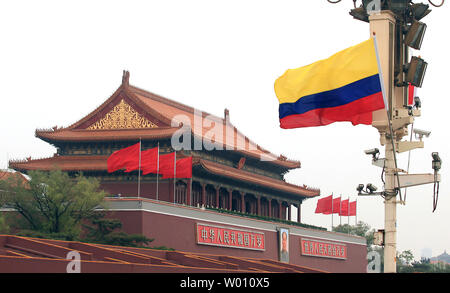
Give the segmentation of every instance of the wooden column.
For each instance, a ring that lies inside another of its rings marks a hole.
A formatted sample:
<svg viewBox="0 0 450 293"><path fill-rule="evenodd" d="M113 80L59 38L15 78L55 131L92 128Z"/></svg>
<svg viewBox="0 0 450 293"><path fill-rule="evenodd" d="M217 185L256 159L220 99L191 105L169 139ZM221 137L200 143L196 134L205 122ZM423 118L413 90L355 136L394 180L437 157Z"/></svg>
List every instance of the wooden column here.
<svg viewBox="0 0 450 293"><path fill-rule="evenodd" d="M191 201L192 193L192 178L190 178L187 180L186 193L186 205L187 205L191 206L192 204L192 199Z"/></svg>
<svg viewBox="0 0 450 293"><path fill-rule="evenodd" d="M174 179L168 181L169 183L169 201L170 203L174 203L175 195L175 191L173 181Z"/></svg>
<svg viewBox="0 0 450 293"><path fill-rule="evenodd" d="M203 183L201 184L202 188L201 203L202 206L206 206L206 183Z"/></svg>
<svg viewBox="0 0 450 293"><path fill-rule="evenodd" d="M283 208L283 203L280 201L278 201L279 213L279 219L284 219L283 216L283 212L282 214Z"/></svg>
<svg viewBox="0 0 450 293"><path fill-rule="evenodd" d="M232 189L228 189L228 188L226 189L229 195L228 200L229 200L228 203L228 210L230 210L231 212L232 208L232 193L233 193Z"/></svg>
<svg viewBox="0 0 450 293"><path fill-rule="evenodd" d="M297 214L297 222L300 223L301 223L301 203L302 202L298 203Z"/></svg>
<svg viewBox="0 0 450 293"><path fill-rule="evenodd" d="M260 216L262 215L261 210L261 196L259 195L257 195L257 209L256 213L259 217Z"/></svg>
<svg viewBox="0 0 450 293"><path fill-rule="evenodd" d="M287 206L288 212L288 220L291 221L291 206L288 202L288 208Z"/></svg>
<svg viewBox="0 0 450 293"><path fill-rule="evenodd" d="M219 208L219 198L220 186L216 186L216 208Z"/></svg>
<svg viewBox="0 0 450 293"><path fill-rule="evenodd" d="M241 212L244 213L245 213L245 195L244 197L245 193L244 192L240 192L241 198Z"/></svg>
<svg viewBox="0 0 450 293"><path fill-rule="evenodd" d="M268 217L272 217L272 207L271 203L272 199L270 198L268 198Z"/></svg>

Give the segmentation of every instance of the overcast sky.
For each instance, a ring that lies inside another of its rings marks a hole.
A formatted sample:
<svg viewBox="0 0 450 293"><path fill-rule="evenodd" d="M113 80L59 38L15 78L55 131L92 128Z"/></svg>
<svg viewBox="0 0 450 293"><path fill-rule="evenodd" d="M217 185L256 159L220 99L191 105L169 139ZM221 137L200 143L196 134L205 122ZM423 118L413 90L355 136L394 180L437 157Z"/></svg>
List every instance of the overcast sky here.
<svg viewBox="0 0 450 293"><path fill-rule="evenodd" d="M364 150L377 147L381 150L378 131L370 126L353 126L349 123L336 123L328 126L287 130L279 129L278 102L273 89L274 81L288 69L310 64L369 38L369 24L353 19L348 13L354 2L349 0L333 5L324 0L228 1L205 0L165 1L71 1L2 1L0 5L0 90L2 102L0 121L0 168L6 168L8 159L40 158L52 156L56 148L34 137L35 129L69 125L84 117L107 99L121 83L122 69L130 70L130 84L222 117L224 108L229 108L231 122L254 141L270 151L301 161L302 167L287 174L287 181L320 188L322 197L332 194L355 201L357 184L370 182L382 189L381 169L371 165L371 158L364 154ZM449 4L435 9L423 20L428 26L421 51L415 52L429 63L422 89L418 93L422 101L422 116L415 120L415 127L433 131L425 141L425 147L411 152L410 173L431 173L431 152L438 151L443 161L438 207L432 214L433 184L408 189L406 205L398 205L397 251L411 249L417 259L423 248L431 248L434 257L450 247L450 235L448 225L450 221L449 174L450 163L447 113L450 103L447 91L448 58ZM358 218L377 230L384 227L384 200L379 197L358 197ZM331 228L331 216L313 214L318 199L306 200L302 207L302 222ZM398 155L399 168L407 169L408 152ZM334 215L334 225L348 220Z"/></svg>

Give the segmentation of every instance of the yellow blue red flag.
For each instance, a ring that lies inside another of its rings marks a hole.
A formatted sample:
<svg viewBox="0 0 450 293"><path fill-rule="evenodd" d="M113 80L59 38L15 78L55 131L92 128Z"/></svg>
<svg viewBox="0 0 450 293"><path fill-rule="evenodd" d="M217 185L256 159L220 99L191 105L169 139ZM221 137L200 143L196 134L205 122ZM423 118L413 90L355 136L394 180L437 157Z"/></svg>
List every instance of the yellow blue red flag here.
<svg viewBox="0 0 450 293"><path fill-rule="evenodd" d="M372 121L372 112L384 108L384 101L375 45L375 40L372 38L359 44L341 51L326 59L318 61L306 66L294 69L289 69L280 77L276 81L274 86L276 95L279 101L279 116L281 128L295 128L326 125L341 121L350 121L353 125L362 124L370 125Z"/></svg>

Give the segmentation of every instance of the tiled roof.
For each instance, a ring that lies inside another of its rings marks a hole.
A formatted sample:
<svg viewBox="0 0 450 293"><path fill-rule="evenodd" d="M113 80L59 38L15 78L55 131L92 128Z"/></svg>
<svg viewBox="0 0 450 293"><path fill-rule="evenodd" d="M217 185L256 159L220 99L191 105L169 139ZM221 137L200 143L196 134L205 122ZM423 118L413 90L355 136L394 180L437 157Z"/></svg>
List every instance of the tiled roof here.
<svg viewBox="0 0 450 293"><path fill-rule="evenodd" d="M103 141L126 140L135 140L140 138L144 140L147 139L153 139L170 138L173 134L173 133L180 128L162 127L164 128L157 128L149 130L147 129L135 129L131 130L127 129L97 130L84 130L86 129L75 130L66 128L53 130L36 130L36 136L42 139L52 141L72 141L76 142L91 141Z"/></svg>
<svg viewBox="0 0 450 293"><path fill-rule="evenodd" d="M107 170L107 160L108 156L54 156L54 157L39 159L34 159L20 160L10 161L9 164L10 168L23 171L36 170L43 170L48 171L56 168L65 171L94 171Z"/></svg>
<svg viewBox="0 0 450 293"><path fill-rule="evenodd" d="M11 178L17 178L23 182L27 182L28 180L23 174L19 172L15 172L5 171L0 170L0 180L7 180Z"/></svg>
<svg viewBox="0 0 450 293"><path fill-rule="evenodd" d="M192 128L192 132L195 136L209 139L208 134L212 128L216 128L216 124L220 125L222 136L214 136L215 143L219 144L223 149L230 150L235 150L250 156L267 161L272 161L278 164L293 168L300 168L300 162L296 161L288 160L280 156L277 156L259 146L238 130L229 120L215 116L183 104L161 97L133 86L129 86L130 91L150 108L155 109L168 120L183 123L185 121L177 117L185 117L190 121ZM195 127L193 121L200 121L202 127ZM212 125L209 127L203 127L205 125Z"/></svg>
<svg viewBox="0 0 450 293"><path fill-rule="evenodd" d="M32 160L32 159L17 161L10 161L10 168L23 171L32 170L51 170L57 168L63 171L107 171L107 156L92 155L92 156L85 155L83 156L56 156L48 158L38 159ZM248 182L254 184L271 188L289 193L310 197L319 196L320 190L311 189L291 184L281 180L277 180L272 178L216 163L198 158L194 158L193 165L201 165L207 172L241 181ZM180 153L177 157L181 158L184 154Z"/></svg>
<svg viewBox="0 0 450 293"><path fill-rule="evenodd" d="M192 135L205 139L212 140L211 133L212 128L222 130L222 135L214 135L214 143L222 146L225 150L233 151L277 165L289 169L300 168L300 161L289 160L285 157L276 155L262 148L240 132L228 119L218 117L166 98L127 84L122 84L114 93L114 94L92 112L80 120L68 127L43 130L36 130L36 136L48 142L69 141L99 141L149 139L169 138L179 127L172 127L172 121L179 125L178 122L187 123L182 119L178 119L182 116L190 120ZM158 127L153 128L137 129L91 130L87 130L88 126L102 117L104 113L118 103L121 99L125 99L145 115L154 119ZM204 121L199 127L193 123L200 118Z"/></svg>
<svg viewBox="0 0 450 293"><path fill-rule="evenodd" d="M227 166L222 165L214 162L204 160L200 160L200 163L203 168L209 172L214 174L252 183L274 189L303 196L311 197L320 196L320 190L316 189L310 189L306 187L299 186L292 184L286 182L281 180L277 180L269 177L234 168Z"/></svg>

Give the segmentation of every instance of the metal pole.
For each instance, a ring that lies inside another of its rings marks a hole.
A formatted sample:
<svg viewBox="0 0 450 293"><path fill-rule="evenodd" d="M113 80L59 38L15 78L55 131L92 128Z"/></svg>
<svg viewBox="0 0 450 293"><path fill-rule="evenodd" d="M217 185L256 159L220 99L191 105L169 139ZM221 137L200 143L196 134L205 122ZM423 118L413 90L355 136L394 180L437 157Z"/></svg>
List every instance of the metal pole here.
<svg viewBox="0 0 450 293"><path fill-rule="evenodd" d="M159 141L158 144L158 149L157 162L157 166L156 183L157 183L156 186L156 200L159 200L159 177L158 179L159 175L159 152L160 154Z"/></svg>
<svg viewBox="0 0 450 293"><path fill-rule="evenodd" d="M140 181L141 165L141 139L140 137L139 146L139 160L138 177L138 198L140 198Z"/></svg>
<svg viewBox="0 0 450 293"><path fill-rule="evenodd" d="M387 113L387 119L383 122L383 127L379 129L382 145L385 144L385 183L384 187L385 197L385 224L384 273L396 273L396 202L395 177L396 170L394 132L393 134L391 121L393 112L389 109L396 109L396 102L394 95L393 73L395 40L395 18L391 11L382 11L378 14L370 15L369 19L371 26L371 34L375 36L374 39L380 76L381 85ZM386 142L388 132L390 135L390 142ZM376 37L380 38L379 43ZM383 72L387 76L382 76Z"/></svg>
<svg viewBox="0 0 450 293"><path fill-rule="evenodd" d="M333 192L332 195L332 203L331 216L332 220L331 231L333 231Z"/></svg>
<svg viewBox="0 0 450 293"><path fill-rule="evenodd" d="M175 202L176 192L176 152L175 150L174 157L174 182L173 186L174 194L174 204L176 201Z"/></svg>
<svg viewBox="0 0 450 293"><path fill-rule="evenodd" d="M347 211L348 223L348 230L350 235L350 228L349 219L350 215L349 217L350 211L350 198L348 197Z"/></svg>

